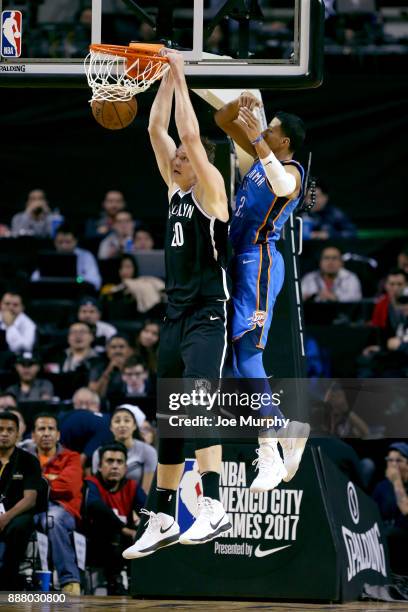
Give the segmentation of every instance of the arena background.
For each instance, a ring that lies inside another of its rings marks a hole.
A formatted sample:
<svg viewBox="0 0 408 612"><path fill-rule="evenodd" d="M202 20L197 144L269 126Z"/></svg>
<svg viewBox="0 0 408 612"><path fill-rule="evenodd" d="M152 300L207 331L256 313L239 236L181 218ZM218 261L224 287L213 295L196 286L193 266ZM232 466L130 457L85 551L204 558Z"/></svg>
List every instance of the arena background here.
<svg viewBox="0 0 408 612"><path fill-rule="evenodd" d="M122 189L135 216L151 221L160 228L165 215L165 190L158 180L152 151L147 136L147 120L154 93L148 91L139 98L139 111L136 121L127 129L114 134L105 130L92 119L88 103L89 90L31 89L4 89L0 98L0 124L2 144L0 158L3 172L7 171L8 181L2 181L2 220L9 219L17 208L22 208L27 191L34 185L41 185L46 191L52 204L80 219L95 212L106 190L115 187ZM308 130L307 145L313 152L313 174L324 177L330 188L332 201L348 213L359 228L401 228L406 208L406 141L402 135L408 132L408 117L406 111L408 96L408 83L403 72L399 71L400 58L383 58L377 63L369 58L359 64L355 57L326 62L324 83L320 88L311 90L263 92L266 109L282 109L300 114L304 118ZM192 96L202 131L217 140L222 140L221 132L214 126L212 109L196 96Z"/></svg>
<svg viewBox="0 0 408 612"><path fill-rule="evenodd" d="M403 57L345 57L327 58L324 84L315 90L263 92L266 111L283 109L303 116L308 129L307 145L299 156L305 161L307 151L313 150L313 174L325 179L330 189L331 201L348 213L359 229L360 250L375 251L382 274L391 266L400 248L407 240L406 223L406 145L403 134L407 133L408 121L406 110L408 99L408 84L404 74ZM27 191L37 186L45 189L51 204L81 227L86 218L97 214L104 193L113 187L122 190L135 217L148 223L161 241L166 213L166 191L159 180L147 133L147 123L154 92L148 92L139 98L139 111L136 121L127 129L117 133L107 132L94 122L88 104L89 90L28 89L2 90L0 109L2 188L0 221L9 222L12 215L23 207ZM221 144L218 161L222 166L228 156L228 144L214 124L213 111L206 103L192 95L202 131ZM361 452L382 458L388 441L374 441L355 441L354 446ZM348 371L340 368L335 374L347 375Z"/></svg>

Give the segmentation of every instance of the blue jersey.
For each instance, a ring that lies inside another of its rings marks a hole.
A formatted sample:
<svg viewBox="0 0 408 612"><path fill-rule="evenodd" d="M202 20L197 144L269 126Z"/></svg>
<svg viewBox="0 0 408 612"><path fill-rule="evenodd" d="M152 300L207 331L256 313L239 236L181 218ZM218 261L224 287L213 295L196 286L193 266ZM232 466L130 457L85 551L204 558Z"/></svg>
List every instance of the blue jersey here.
<svg viewBox="0 0 408 612"><path fill-rule="evenodd" d="M298 169L301 175L302 186L299 195L293 199L286 197L279 197L275 194L267 180L264 168L259 158L254 163L245 176L236 196L236 207L230 228L230 238L236 254L245 251L249 246L269 243L279 240L284 223L295 209L303 197L304 168L295 160L283 161L281 165L293 165Z"/></svg>

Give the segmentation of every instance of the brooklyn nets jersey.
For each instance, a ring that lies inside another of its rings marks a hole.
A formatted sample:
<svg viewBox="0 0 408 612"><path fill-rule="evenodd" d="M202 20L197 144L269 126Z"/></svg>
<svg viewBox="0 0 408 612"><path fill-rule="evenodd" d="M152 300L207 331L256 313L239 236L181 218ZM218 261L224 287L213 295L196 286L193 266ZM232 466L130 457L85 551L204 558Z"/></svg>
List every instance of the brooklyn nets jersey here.
<svg viewBox="0 0 408 612"><path fill-rule="evenodd" d="M169 207L165 241L166 277L166 290L168 298L168 316L176 316L184 310L196 305L200 306L211 302L224 301L229 299L226 275L228 232L228 225L205 212L195 198L192 189L185 192L178 188L171 197Z"/></svg>

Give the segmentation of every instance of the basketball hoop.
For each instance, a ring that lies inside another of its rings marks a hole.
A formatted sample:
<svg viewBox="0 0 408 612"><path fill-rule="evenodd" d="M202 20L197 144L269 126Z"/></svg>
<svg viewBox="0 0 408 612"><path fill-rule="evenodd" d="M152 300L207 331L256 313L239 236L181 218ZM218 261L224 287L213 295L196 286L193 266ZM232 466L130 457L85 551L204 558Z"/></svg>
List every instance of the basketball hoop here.
<svg viewBox="0 0 408 612"><path fill-rule="evenodd" d="M145 91L157 80L162 78L169 68L168 58L159 54L164 45L159 44L131 43L127 46L100 44L91 44L89 53L84 62L85 71L89 85L92 90L92 100L116 102L114 101L128 101L136 95Z"/></svg>

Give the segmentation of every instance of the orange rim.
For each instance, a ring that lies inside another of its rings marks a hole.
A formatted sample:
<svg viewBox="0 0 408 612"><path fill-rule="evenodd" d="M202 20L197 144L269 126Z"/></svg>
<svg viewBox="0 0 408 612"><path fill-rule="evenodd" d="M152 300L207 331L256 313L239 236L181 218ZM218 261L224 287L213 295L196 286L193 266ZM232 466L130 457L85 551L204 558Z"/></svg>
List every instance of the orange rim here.
<svg viewBox="0 0 408 612"><path fill-rule="evenodd" d="M168 63L168 58L163 56L159 55L160 50L165 46L161 44L134 43L130 43L129 46L125 46L104 44L93 44L89 47L91 51L98 53L104 53L110 55L114 55L127 58L134 61L138 59L149 61L153 59L156 61L163 63Z"/></svg>

